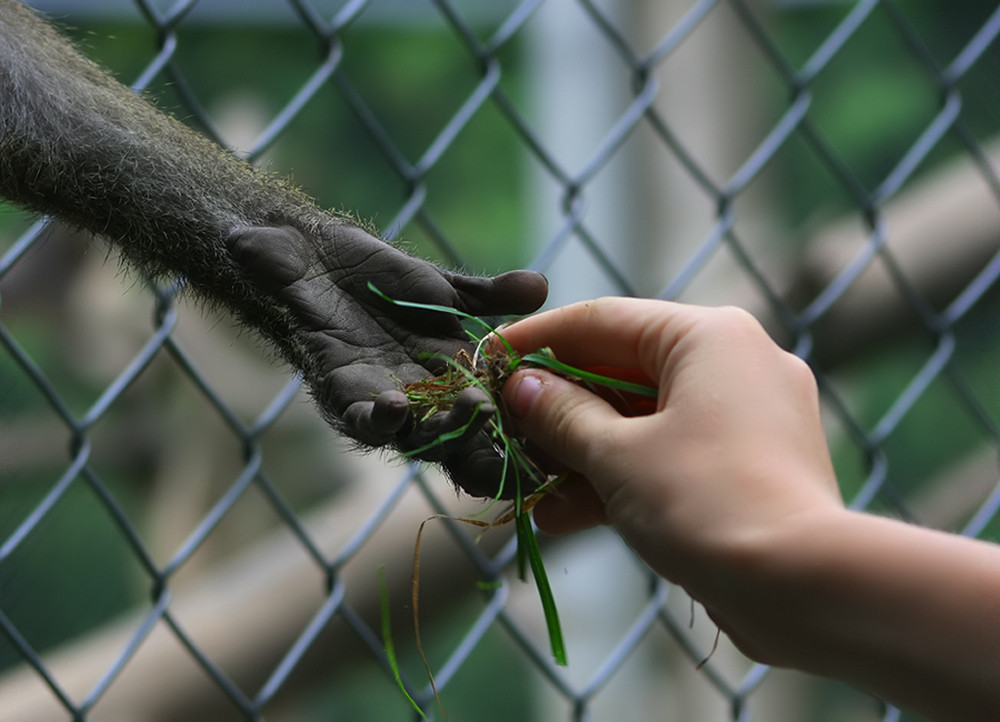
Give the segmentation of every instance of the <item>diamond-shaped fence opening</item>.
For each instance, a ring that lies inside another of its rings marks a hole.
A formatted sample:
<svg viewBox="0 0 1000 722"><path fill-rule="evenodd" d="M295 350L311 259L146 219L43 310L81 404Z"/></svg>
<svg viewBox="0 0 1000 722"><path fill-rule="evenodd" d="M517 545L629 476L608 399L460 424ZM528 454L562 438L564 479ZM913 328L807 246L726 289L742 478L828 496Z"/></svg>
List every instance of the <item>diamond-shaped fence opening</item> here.
<svg viewBox="0 0 1000 722"><path fill-rule="evenodd" d="M1000 6L985 0L938 5L901 0L618 2L574 0L308 2L304 0L78 3L37 0L120 78L237 152L291 176L324 205L351 209L421 256L483 272L530 265L551 277L551 305L611 293L741 305L756 314L782 344L809 360L821 384L831 450L849 504L984 539L1000 534L999 437L1000 277ZM544 554L567 635L570 667L553 665L534 587L516 580L512 534L456 522L482 508L458 498L435 470L354 454L323 425L293 378L226 317L188 303L181 286L155 286L118 267L115 254L59 225L3 208L0 229L0 720L107 719L404 719L417 715L394 681L381 626L391 621L401 680L428 717L441 717L410 623L411 571L418 526L427 518L420 548L420 638L450 719L898 719L906 715L843 685L753 664L724 640L709 660L716 629L681 591L654 577L608 529L545 543Z"/></svg>

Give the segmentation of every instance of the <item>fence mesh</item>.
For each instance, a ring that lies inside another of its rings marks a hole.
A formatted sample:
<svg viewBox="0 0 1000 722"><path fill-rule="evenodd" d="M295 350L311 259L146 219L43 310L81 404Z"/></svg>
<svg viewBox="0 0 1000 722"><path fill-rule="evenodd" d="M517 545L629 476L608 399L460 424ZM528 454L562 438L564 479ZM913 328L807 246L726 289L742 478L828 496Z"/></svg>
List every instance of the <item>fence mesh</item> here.
<svg viewBox="0 0 1000 722"><path fill-rule="evenodd" d="M481 270L528 265L551 276L554 302L612 293L742 305L760 317L779 341L809 361L818 375L837 472L850 505L995 540L1000 502L996 457L1000 439L1000 296L1000 156L997 151L1000 7L985 1L943 6L901 1L620 3L565 0L310 3L305 0L233 3L141 1L81 36L86 49L202 130L251 158L284 169L322 201L359 210L423 255ZM0 719L399 719L417 715L396 689L381 627L390 619L404 685L428 717L442 717L407 623L416 529L429 516L475 514L432 469L357 457L321 426L289 376L220 318L185 301L180 285L156 285L122 274L93 247L46 219L34 222L11 209L3 214L0 244ZM517 581L508 531L480 532L445 517L428 525L421 551L421 635L444 709L455 719L898 719L906 715L843 686L753 664L723 642L709 660L715 630L682 593L651 574L606 529L546 544L545 554L567 628L570 668L553 665L532 586ZM389 613L382 615L376 568L386 567ZM69 15L86 31L94 18Z"/></svg>

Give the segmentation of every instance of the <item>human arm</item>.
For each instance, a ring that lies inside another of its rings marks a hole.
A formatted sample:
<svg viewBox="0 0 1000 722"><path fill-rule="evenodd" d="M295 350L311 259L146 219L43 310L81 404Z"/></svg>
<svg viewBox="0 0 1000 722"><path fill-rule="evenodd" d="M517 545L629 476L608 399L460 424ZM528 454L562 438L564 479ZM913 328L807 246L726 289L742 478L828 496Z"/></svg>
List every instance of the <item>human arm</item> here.
<svg viewBox="0 0 1000 722"><path fill-rule="evenodd" d="M815 382L806 364L776 346L751 316L731 309L709 309L646 300L604 299L541 314L505 328L504 337L521 353L548 345L560 360L578 367L601 365L641 374L660 390L655 414L625 417L606 401L571 382L539 370L519 371L504 388L504 400L520 431L574 476L536 506L536 520L543 529L563 533L606 521L661 575L686 589L745 653L756 660L837 678L935 719L990 719L1000 711L1000 550L995 546L845 509L840 498L821 425Z"/></svg>
<svg viewBox="0 0 1000 722"><path fill-rule="evenodd" d="M369 281L391 298L453 307L475 315L505 315L532 312L545 300L546 282L538 273L514 272L489 279L455 274L401 252L347 215L322 211L299 189L242 161L131 92L75 50L60 34L16 0L0 0L0 196L101 236L120 249L127 262L148 276L184 279L187 288L207 302L228 309L302 373L325 417L364 446L392 445L402 451L419 448L445 432L466 427L466 433L423 454L447 467L455 479L474 493L489 493L499 480L503 463L482 427L489 416L489 399L483 394L419 424L412 419L400 386L427 376L440 365L434 355L454 355L468 344L456 318L395 307L370 292Z"/></svg>

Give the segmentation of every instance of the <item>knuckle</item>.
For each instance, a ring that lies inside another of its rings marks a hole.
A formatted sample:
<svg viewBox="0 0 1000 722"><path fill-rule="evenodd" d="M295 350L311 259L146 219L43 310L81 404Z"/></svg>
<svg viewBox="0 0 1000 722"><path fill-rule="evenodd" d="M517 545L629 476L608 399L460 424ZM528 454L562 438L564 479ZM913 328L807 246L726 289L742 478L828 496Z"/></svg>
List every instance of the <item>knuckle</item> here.
<svg viewBox="0 0 1000 722"><path fill-rule="evenodd" d="M714 310L714 320L722 328L727 330L731 333L744 335L765 333L763 328L755 316L745 309L735 306L722 306Z"/></svg>
<svg viewBox="0 0 1000 722"><path fill-rule="evenodd" d="M818 385L815 374L812 369L805 360L789 352L783 352L784 358L784 368L791 383L798 392L805 395L810 395L814 396L818 394Z"/></svg>

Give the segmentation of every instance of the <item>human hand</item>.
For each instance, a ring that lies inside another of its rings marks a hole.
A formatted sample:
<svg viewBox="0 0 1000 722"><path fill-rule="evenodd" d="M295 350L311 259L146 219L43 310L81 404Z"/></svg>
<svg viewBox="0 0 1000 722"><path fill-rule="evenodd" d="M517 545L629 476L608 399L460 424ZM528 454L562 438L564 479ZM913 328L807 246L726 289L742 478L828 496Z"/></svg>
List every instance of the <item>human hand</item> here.
<svg viewBox="0 0 1000 722"><path fill-rule="evenodd" d="M608 401L568 380L539 370L519 370L503 388L504 409L516 419L517 431L570 471L572 478L552 490L535 508L535 519L545 531L566 532L608 520L655 572L684 587L737 646L752 659L840 679L932 719L994 719L1000 706L996 677L1000 552L998 546L846 509L841 501L822 429L815 380L805 363L775 345L756 321L745 312L633 299L598 299L530 317L503 329L504 338L521 354L548 345L560 360L575 367L604 366L605 375L641 376L659 389L656 411L633 417L613 393Z"/></svg>
<svg viewBox="0 0 1000 722"><path fill-rule="evenodd" d="M230 251L255 282L288 308L306 364L305 375L316 401L328 420L360 443L374 447L391 444L403 452L420 449L446 433L465 428L461 435L418 454L421 459L440 462L458 485L474 496L495 496L502 475L503 461L483 427L494 410L491 399L477 388L465 391L454 408L417 423L412 417L402 386L443 370L440 356L453 356L470 345L457 316L396 306L380 298L368 288L369 282L391 299L452 307L471 315L522 315L536 310L546 299L547 283L542 275L527 271L514 271L487 279L454 274L404 253L355 226L343 223L317 231L317 241L290 227L257 227L234 232L229 239Z"/></svg>
<svg viewBox="0 0 1000 722"><path fill-rule="evenodd" d="M842 506L821 424L815 382L805 363L779 348L751 316L735 309L712 309L639 299L601 299L546 312L506 327L502 335L521 354L548 345L559 360L576 367L604 366L643 376L660 390L655 412L644 416L624 416L608 401L568 380L540 370L519 370L506 385L502 394L508 411L516 420L517 429L574 476L536 505L535 519L543 530L562 534L606 521L614 525L630 545L662 576L681 585L722 617L727 604L729 572L748 561L755 547L788 531L807 532L811 518Z"/></svg>

